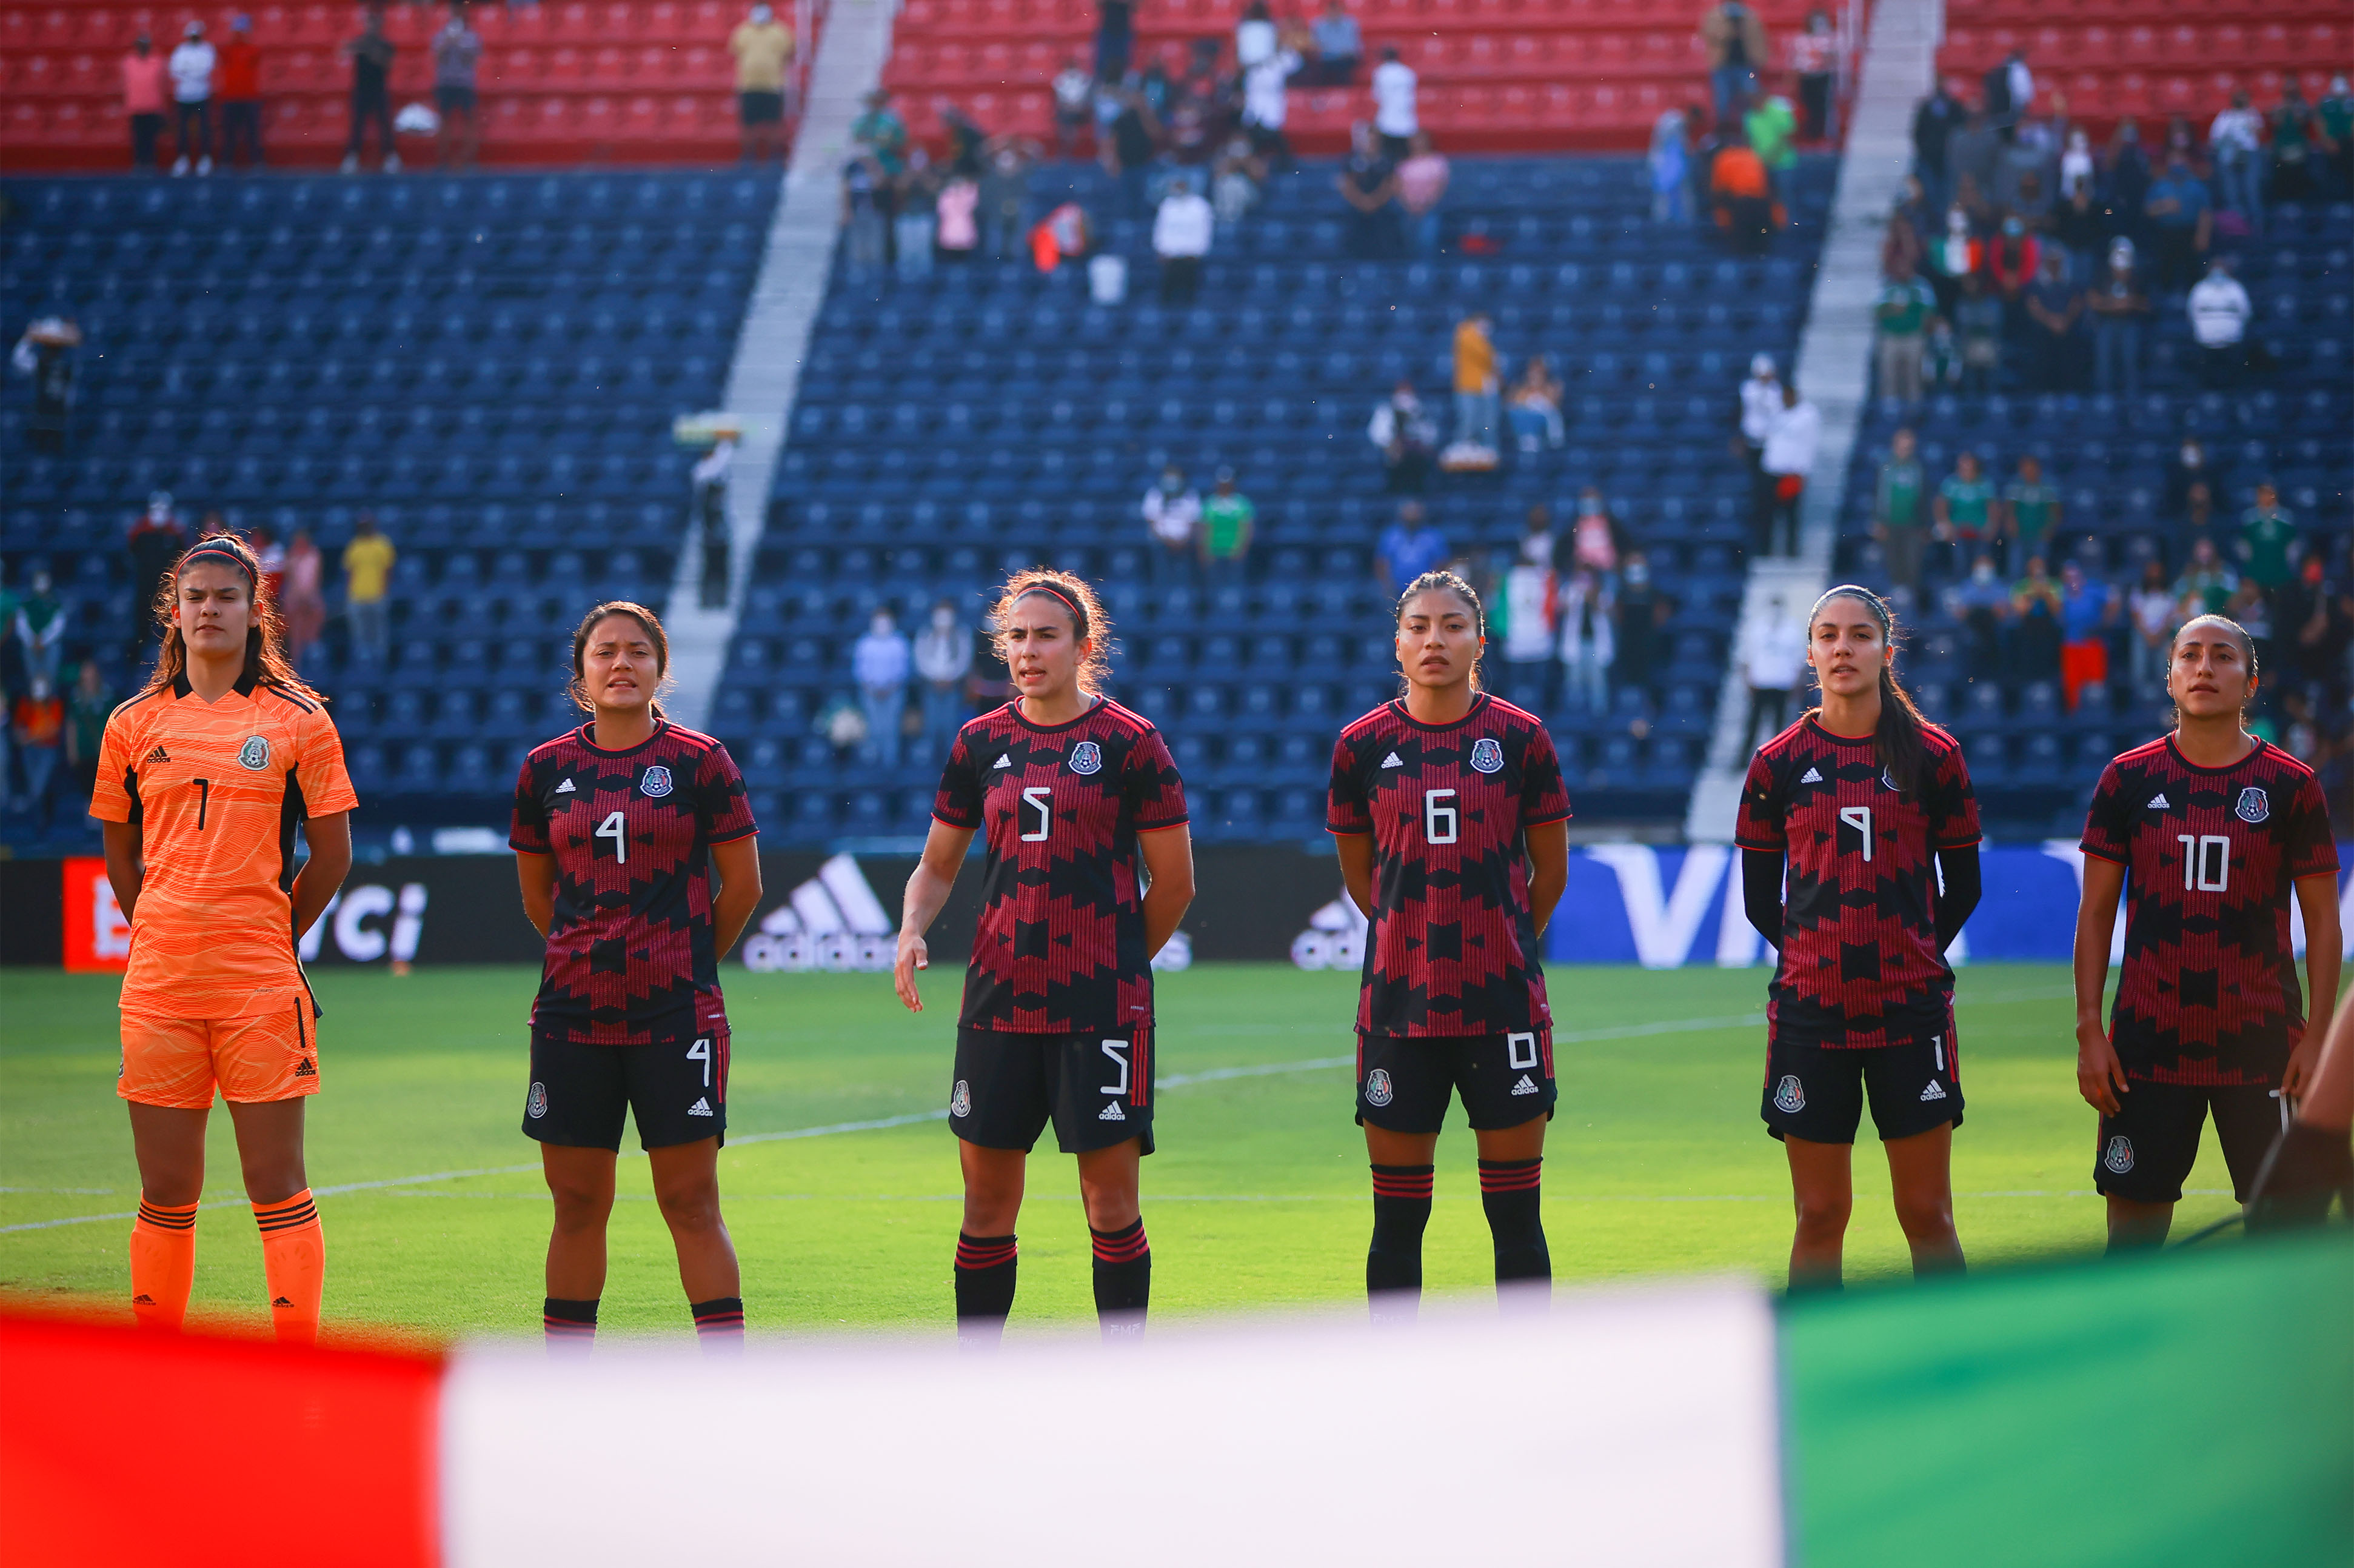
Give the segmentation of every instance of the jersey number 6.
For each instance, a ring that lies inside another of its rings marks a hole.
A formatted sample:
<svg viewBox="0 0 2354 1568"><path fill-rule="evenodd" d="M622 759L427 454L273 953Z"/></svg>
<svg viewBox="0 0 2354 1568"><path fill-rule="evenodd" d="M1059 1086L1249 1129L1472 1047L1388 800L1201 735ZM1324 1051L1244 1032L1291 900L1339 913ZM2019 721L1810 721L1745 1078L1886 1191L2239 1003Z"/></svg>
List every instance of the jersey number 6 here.
<svg viewBox="0 0 2354 1568"><path fill-rule="evenodd" d="M1861 856L1866 863L1871 863L1873 853L1873 829L1872 809L1868 807L1841 807L1837 814L1841 824L1856 828L1861 835Z"/></svg>
<svg viewBox="0 0 2354 1568"><path fill-rule="evenodd" d="M1451 844L1458 842L1459 811L1453 802L1458 793L1453 788L1426 791L1424 800L1425 832L1426 842L1433 844Z"/></svg>
<svg viewBox="0 0 2354 1568"><path fill-rule="evenodd" d="M592 836L610 839L613 842L616 863L626 863L627 855L626 838L626 820L623 810L615 810L595 829Z"/></svg>

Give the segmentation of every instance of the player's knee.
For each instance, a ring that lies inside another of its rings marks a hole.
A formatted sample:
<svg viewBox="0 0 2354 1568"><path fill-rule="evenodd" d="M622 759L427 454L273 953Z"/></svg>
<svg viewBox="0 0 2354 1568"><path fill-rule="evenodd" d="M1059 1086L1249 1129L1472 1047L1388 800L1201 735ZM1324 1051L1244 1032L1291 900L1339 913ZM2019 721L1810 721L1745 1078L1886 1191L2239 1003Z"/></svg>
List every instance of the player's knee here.
<svg viewBox="0 0 2354 1568"><path fill-rule="evenodd" d="M1951 1201L1943 1195L1923 1198L1910 1198L1900 1195L1894 1202L1899 1226L1909 1241L1916 1242L1944 1239L1954 1232Z"/></svg>
<svg viewBox="0 0 2354 1568"><path fill-rule="evenodd" d="M1802 1236L1835 1239L1842 1235L1851 1217L1852 1198L1846 1194L1825 1194L1813 1196L1800 1195L1796 1203L1797 1228Z"/></svg>
<svg viewBox="0 0 2354 1568"><path fill-rule="evenodd" d="M722 1222L716 1180L696 1181L657 1189L656 1202L665 1222L673 1232L705 1232L718 1229Z"/></svg>
<svg viewBox="0 0 2354 1568"><path fill-rule="evenodd" d="M551 1181L549 1187L554 1206L556 1229L567 1232L601 1228L609 1217L613 1199L610 1190L574 1183Z"/></svg>

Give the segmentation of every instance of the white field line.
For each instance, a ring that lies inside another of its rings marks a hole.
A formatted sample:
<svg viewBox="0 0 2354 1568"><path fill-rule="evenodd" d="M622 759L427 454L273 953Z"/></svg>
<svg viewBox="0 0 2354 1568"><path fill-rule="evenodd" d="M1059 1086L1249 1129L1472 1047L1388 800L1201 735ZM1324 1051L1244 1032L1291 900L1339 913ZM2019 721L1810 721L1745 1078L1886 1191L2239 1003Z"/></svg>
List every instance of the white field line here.
<svg viewBox="0 0 2354 1568"><path fill-rule="evenodd" d="M1788 1202L1788 1194L1600 1194L1547 1192L1543 1195L1547 1203L1666 1202ZM961 1202L961 1193L894 1194L745 1193L731 1191L724 1195L726 1202ZM1150 1203L1218 1203L1363 1202L1365 1194L1170 1194L1148 1193ZM409 1199L549 1202L546 1191L509 1192L455 1192L408 1190L392 1195ZM1955 1198L1970 1200L2087 1198L2099 1195L2094 1189L2057 1191L2005 1191L1954 1193ZM1080 1202L1078 1194L1030 1193L1024 1202ZM1437 1193L1434 1201L1474 1202L1479 1195L1472 1192ZM2185 1189L2185 1196L2231 1196L2230 1189ZM652 1194L616 1194L616 1202L654 1202ZM1889 1196L1860 1192L1860 1200Z"/></svg>
<svg viewBox="0 0 2354 1568"><path fill-rule="evenodd" d="M1762 1025L1768 1020L1761 1013L1656 1022L1556 1033L1556 1045ZM791 1140L946 1120L949 1113L943 1109L729 1138L733 1145ZM1288 1063L1225 1067L1159 1078L1157 1087L1172 1088L1239 1078L1323 1070L1352 1065L1353 1056L1337 1055ZM482 1176L535 1172L541 1165L529 1163L335 1184L313 1188L314 1197L419 1186ZM134 1210L0 1225L0 1234L136 1218ZM1969 1005L2067 999L2071 991L2047 988L1971 999ZM204 1210L249 1206L244 1199L218 1199L200 1205ZM1220 1033L1257 1032L1257 1026L1214 1026L1197 1033ZM0 1189L4 1192L27 1192L35 1189Z"/></svg>

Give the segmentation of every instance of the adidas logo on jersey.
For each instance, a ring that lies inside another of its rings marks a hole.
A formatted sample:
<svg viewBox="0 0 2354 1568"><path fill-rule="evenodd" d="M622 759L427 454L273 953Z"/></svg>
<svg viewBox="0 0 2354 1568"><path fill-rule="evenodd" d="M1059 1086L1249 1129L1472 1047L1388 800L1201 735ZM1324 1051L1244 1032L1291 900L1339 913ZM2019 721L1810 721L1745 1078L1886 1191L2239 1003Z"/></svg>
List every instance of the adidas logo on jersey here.
<svg viewBox="0 0 2354 1568"><path fill-rule="evenodd" d="M1512 1096L1533 1095L1541 1092L1539 1088L1526 1074L1522 1074L1509 1093Z"/></svg>
<svg viewBox="0 0 2354 1568"><path fill-rule="evenodd" d="M1814 783L1819 783L1823 781L1821 776L1817 768L1810 767L1798 781L1802 784Z"/></svg>
<svg viewBox="0 0 2354 1568"><path fill-rule="evenodd" d="M711 1117L715 1115L706 1098L698 1098L695 1105L690 1107L686 1114L692 1116Z"/></svg>
<svg viewBox="0 0 2354 1568"><path fill-rule="evenodd" d="M1012 766L1010 755L1002 755L992 766L992 770L1007 768Z"/></svg>
<svg viewBox="0 0 2354 1568"><path fill-rule="evenodd" d="M1940 1100L1947 1097L1939 1082L1933 1080L1926 1086L1918 1099L1924 1103Z"/></svg>
<svg viewBox="0 0 2354 1568"><path fill-rule="evenodd" d="M145 760L150 763L163 763L170 760L167 751L162 745L158 745L151 752Z"/></svg>
<svg viewBox="0 0 2354 1568"><path fill-rule="evenodd" d="M1380 766L1384 769L1405 766L1394 751L1391 751L1385 758Z"/></svg>
<svg viewBox="0 0 2354 1568"><path fill-rule="evenodd" d="M300 1059L293 1074L296 1078L315 1077L317 1074L314 1065L308 1056Z"/></svg>
<svg viewBox="0 0 2354 1568"><path fill-rule="evenodd" d="M553 792L557 794L577 792L574 781L567 778L559 782Z"/></svg>
<svg viewBox="0 0 2354 1568"><path fill-rule="evenodd" d="M1106 1105L1098 1115L1098 1120L1124 1122L1127 1118L1119 1102L1113 1101Z"/></svg>
<svg viewBox="0 0 2354 1568"><path fill-rule="evenodd" d="M2170 806L2164 793L2160 792L2150 800L2147 804L2147 809L2156 810L2168 810Z"/></svg>

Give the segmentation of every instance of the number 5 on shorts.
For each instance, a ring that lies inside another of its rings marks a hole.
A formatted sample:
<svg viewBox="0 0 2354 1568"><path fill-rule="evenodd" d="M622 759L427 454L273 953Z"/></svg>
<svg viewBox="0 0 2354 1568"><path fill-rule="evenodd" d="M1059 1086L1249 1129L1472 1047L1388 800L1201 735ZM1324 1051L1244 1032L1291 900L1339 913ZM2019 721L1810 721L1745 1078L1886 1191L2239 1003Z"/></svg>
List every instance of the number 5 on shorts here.
<svg viewBox="0 0 2354 1568"><path fill-rule="evenodd" d="M699 1037L695 1040L686 1051L686 1058L691 1061L700 1061L703 1065L703 1083L705 1089L711 1087L711 1051L712 1040L708 1037Z"/></svg>
<svg viewBox="0 0 2354 1568"><path fill-rule="evenodd" d="M1119 1070L1119 1080L1115 1085L1107 1086L1101 1091L1106 1095L1118 1097L1127 1095L1129 1088L1129 1042L1116 1039L1106 1039L1101 1044L1102 1053L1115 1063Z"/></svg>

